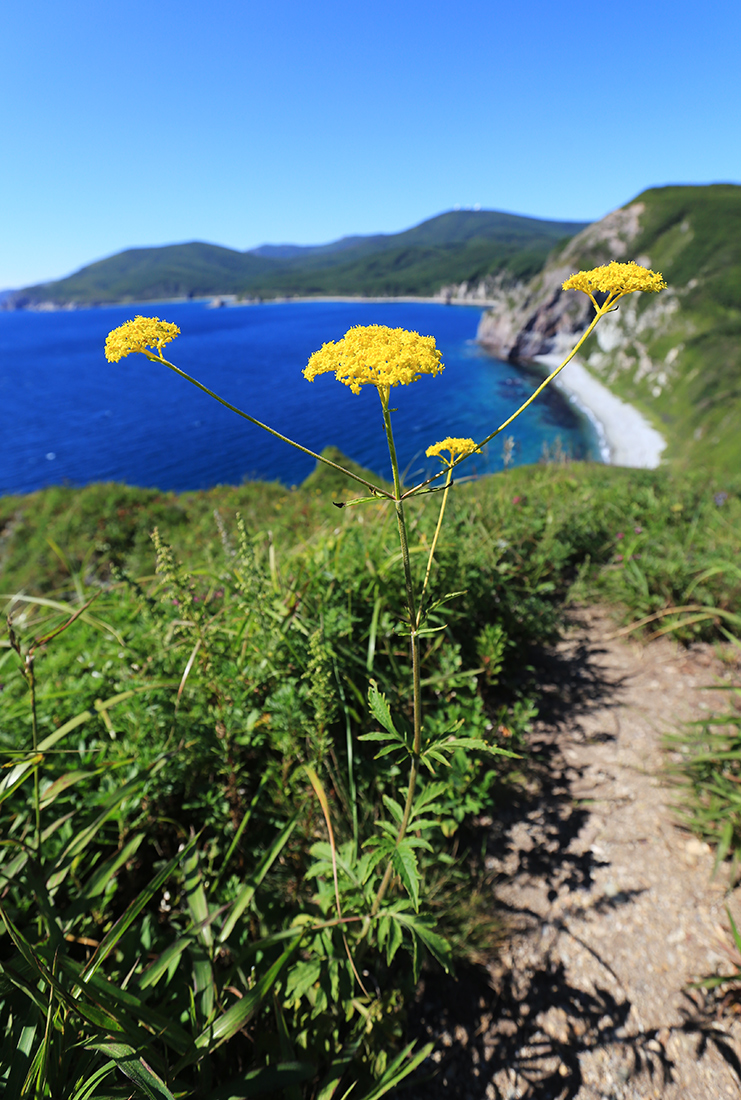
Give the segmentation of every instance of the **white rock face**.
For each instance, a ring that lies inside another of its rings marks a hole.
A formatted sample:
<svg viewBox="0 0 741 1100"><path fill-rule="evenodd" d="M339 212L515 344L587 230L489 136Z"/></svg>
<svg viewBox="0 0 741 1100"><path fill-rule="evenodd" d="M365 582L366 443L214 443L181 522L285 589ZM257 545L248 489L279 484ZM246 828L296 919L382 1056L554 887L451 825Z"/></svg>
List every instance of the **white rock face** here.
<svg viewBox="0 0 741 1100"><path fill-rule="evenodd" d="M631 259L631 246L640 233L645 204L638 202L613 212L576 235L533 281L508 286L501 284L492 293L493 304L480 321L477 340L500 359L538 361L552 370L562 362L589 324L594 312L589 297L579 292L563 292L562 283L573 273L612 261ZM601 320L587 361L573 360L555 381L594 422L600 437L605 460L622 466L656 468L666 444L661 434L634 408L610 392L608 387L622 371L631 372L636 383L648 378L653 396L659 396L669 379L679 351L670 352L661 363L653 363L644 341L666 327L680 306L676 294L666 290L638 312L638 293L622 301L618 310ZM643 266L650 267L650 257L643 255L635 259Z"/></svg>
<svg viewBox="0 0 741 1100"><path fill-rule="evenodd" d="M516 360L557 353L565 346L567 351L587 326L592 315L591 302L582 294L562 291L561 284L582 265L577 259L587 255L592 257L591 267L626 257L640 230L640 216L645 210L644 203L634 203L627 208L614 211L576 235L552 262L548 263L541 274L529 283L500 288L492 296L496 302L481 320L477 339L499 358ZM649 257L640 257L645 266L650 266Z"/></svg>

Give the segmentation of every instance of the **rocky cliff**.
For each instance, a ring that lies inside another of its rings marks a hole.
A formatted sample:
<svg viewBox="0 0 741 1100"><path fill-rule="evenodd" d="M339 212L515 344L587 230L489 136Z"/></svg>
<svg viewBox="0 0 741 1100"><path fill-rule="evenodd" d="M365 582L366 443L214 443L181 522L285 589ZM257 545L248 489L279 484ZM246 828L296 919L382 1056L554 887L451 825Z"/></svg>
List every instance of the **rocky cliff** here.
<svg viewBox="0 0 741 1100"><path fill-rule="evenodd" d="M563 281L572 273L615 260L633 260L663 272L669 287L659 295L633 295L603 321L585 346L582 361L592 373L624 399L636 405L658 425L669 441L668 455L676 460L698 460L726 468L741 463L741 186L715 185L704 187L672 187L653 189L580 232L566 246L552 255L541 273L529 281L489 288L492 305L480 322L478 340L500 359L525 360L567 352L587 326L593 310L585 295L560 289Z"/></svg>

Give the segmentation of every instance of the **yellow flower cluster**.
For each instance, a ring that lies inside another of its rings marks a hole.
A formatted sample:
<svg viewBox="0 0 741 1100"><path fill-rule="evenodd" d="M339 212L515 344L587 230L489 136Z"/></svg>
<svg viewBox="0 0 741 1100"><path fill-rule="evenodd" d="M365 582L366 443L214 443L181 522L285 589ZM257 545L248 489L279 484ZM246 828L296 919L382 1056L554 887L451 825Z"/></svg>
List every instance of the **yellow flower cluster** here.
<svg viewBox="0 0 741 1100"><path fill-rule="evenodd" d="M352 327L340 341L326 343L311 356L303 374L310 381L321 374L333 371L338 381L350 387L353 393L359 394L362 386L368 384L381 388L411 384L423 374L438 375L444 368L440 361L441 353L436 347L434 337L427 337L399 328L393 329L379 325Z"/></svg>
<svg viewBox="0 0 741 1100"><path fill-rule="evenodd" d="M666 284L661 274L648 269L634 262L623 263L613 262L588 271L582 271L573 275L562 284L563 290L578 289L591 296L598 292L606 294L611 300L636 291L657 292L665 288Z"/></svg>
<svg viewBox="0 0 741 1100"><path fill-rule="evenodd" d="M145 352L150 348L160 353L163 346L176 338L180 333L179 327L173 323L139 315L134 319L111 331L106 339L105 354L108 361L115 362L132 353Z"/></svg>
<svg viewBox="0 0 741 1100"><path fill-rule="evenodd" d="M427 457L439 456L448 464L463 456L474 453L481 453L481 449L477 447L473 439L467 438L456 438L449 437L427 448L426 453ZM450 454L449 460L440 453L447 450Z"/></svg>

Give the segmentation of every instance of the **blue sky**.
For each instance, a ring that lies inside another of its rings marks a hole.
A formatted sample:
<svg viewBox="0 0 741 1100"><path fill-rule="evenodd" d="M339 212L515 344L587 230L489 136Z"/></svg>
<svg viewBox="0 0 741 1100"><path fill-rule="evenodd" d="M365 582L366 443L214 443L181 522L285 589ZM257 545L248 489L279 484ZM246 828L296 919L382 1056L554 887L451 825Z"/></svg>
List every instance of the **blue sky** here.
<svg viewBox="0 0 741 1100"><path fill-rule="evenodd" d="M0 289L58 277L123 248L201 239L243 250L267 242L320 243L353 233L396 232L459 204L562 219L594 220L650 185L741 180L741 4L719 0L701 11L695 0L627 0L614 6L513 0L328 0L275 3L240 0L129 0L113 5L98 0L25 0L5 7L0 45Z"/></svg>

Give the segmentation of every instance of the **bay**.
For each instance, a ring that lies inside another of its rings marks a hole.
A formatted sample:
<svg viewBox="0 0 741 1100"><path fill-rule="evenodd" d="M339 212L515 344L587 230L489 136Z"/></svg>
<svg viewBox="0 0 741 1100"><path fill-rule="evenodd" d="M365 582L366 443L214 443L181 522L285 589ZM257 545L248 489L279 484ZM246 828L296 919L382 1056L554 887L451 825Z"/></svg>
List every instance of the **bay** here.
<svg viewBox="0 0 741 1100"><path fill-rule="evenodd" d="M297 485L313 470L314 460L248 424L169 371L136 354L110 365L102 352L108 331L139 313L175 322L183 334L167 348L172 361L235 405L317 452L330 444L381 476L390 476L378 396L369 386L358 396L327 374L308 384L301 373L311 353L327 341L340 339L351 325L377 323L433 335L443 354L444 374L393 390L394 428L400 463L409 480L440 468L423 455L429 445L449 435L482 439L520 405L540 380L535 372L490 358L474 341L481 309L412 302L285 302L213 310L200 300L72 311L0 313L0 402L3 426L0 453L0 494L26 493L53 484L115 480L139 486L181 491L258 478ZM599 461L599 445L593 426L559 391L550 387L504 434L514 437L514 464L538 462L545 448ZM471 461L466 472L489 473L503 468L502 436Z"/></svg>

